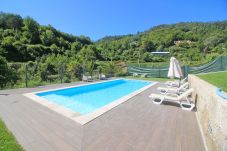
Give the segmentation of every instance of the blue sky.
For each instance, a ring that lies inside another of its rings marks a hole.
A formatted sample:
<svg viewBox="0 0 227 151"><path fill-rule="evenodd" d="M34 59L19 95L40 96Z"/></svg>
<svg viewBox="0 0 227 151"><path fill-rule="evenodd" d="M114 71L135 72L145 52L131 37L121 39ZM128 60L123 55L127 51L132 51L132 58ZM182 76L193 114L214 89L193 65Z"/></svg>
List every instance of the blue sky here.
<svg viewBox="0 0 227 151"><path fill-rule="evenodd" d="M117 35L132 34L146 30L156 25L192 21L208 21L227 20L227 0L0 0L0 11L19 14L23 17L29 16L33 18L43 25L50 24L59 30L76 35L84 35L89 36L93 41L108 35Z"/></svg>

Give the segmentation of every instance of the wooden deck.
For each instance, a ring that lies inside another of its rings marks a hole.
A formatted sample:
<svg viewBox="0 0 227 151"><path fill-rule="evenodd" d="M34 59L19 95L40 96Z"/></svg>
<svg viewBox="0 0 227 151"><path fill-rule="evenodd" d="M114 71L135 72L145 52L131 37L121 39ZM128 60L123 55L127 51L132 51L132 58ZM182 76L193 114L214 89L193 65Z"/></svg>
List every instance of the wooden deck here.
<svg viewBox="0 0 227 151"><path fill-rule="evenodd" d="M183 111L178 107L171 105L155 105L149 100L148 95L152 92L154 92L157 85L143 92L99 117L83 126L51 110L21 95L23 93L38 91L48 89L72 85L74 84L64 84L62 85L57 85L47 86L40 88L34 88L20 89L0 91L0 116L5 122L7 126L13 133L21 145L28 151L205 151L204 146L194 112Z"/></svg>

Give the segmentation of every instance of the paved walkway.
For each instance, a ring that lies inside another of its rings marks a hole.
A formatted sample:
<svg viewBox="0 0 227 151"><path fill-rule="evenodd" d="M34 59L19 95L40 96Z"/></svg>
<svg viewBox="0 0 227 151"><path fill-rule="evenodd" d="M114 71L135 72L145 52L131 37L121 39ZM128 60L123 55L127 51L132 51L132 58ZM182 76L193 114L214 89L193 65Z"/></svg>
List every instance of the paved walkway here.
<svg viewBox="0 0 227 151"><path fill-rule="evenodd" d="M80 83L56 85L34 88L30 88L0 91L0 116L5 122L7 126L13 133L21 145L28 151L205 151L201 136L194 112L183 111L178 107L170 105L155 105L149 100L148 95L152 92L154 92L157 85L148 89L124 103L118 106L87 124L83 126L31 100L21 95L21 94L30 92L39 91L52 88L56 88L73 85L80 84Z"/></svg>

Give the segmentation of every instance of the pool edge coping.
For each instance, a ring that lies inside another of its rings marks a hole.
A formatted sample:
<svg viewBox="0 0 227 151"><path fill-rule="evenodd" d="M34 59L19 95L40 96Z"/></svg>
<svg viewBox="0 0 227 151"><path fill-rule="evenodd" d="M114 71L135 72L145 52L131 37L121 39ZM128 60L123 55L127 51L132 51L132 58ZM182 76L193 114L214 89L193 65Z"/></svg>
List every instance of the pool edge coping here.
<svg viewBox="0 0 227 151"><path fill-rule="evenodd" d="M110 103L90 113L83 115L82 115L79 113L71 110L65 107L59 105L55 103L50 102L44 98L40 97L35 94L39 93L46 92L71 88L82 86L91 85L95 84L108 82L122 79L133 80L131 79L124 78L120 78L118 79L110 80L98 82L83 84L76 85L72 86L46 90L27 93L21 94L24 96L32 100L37 103L42 105L53 111L70 119L82 125L84 125L95 119L105 113L111 110L121 104L127 101L131 98L137 95L142 92L158 83L159 82L155 82L146 80L135 80L138 81L143 81L152 82L152 83L133 92Z"/></svg>

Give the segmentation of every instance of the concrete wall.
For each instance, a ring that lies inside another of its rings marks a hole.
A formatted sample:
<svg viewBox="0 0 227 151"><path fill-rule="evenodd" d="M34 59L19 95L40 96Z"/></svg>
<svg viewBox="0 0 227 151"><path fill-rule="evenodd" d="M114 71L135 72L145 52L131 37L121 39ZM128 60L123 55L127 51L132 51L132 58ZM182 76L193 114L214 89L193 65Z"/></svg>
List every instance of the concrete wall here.
<svg viewBox="0 0 227 151"><path fill-rule="evenodd" d="M201 130L204 135L204 139L207 145L206 145L208 150L211 151L227 151L227 101L220 97L216 95L216 87L201 79L194 75L189 75L189 79L190 85L195 90L195 94L192 96L195 98L197 109L196 115L201 128Z"/></svg>

